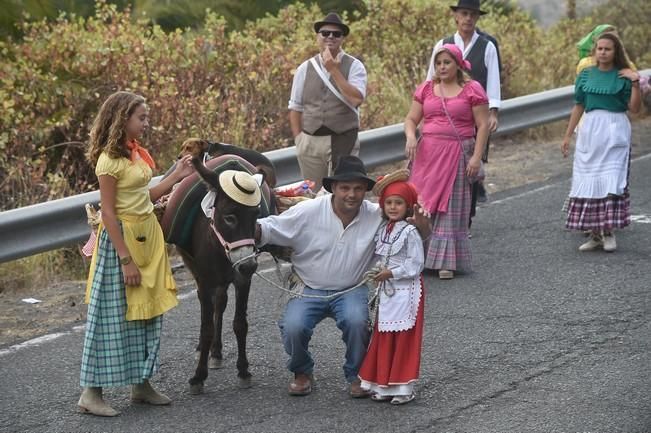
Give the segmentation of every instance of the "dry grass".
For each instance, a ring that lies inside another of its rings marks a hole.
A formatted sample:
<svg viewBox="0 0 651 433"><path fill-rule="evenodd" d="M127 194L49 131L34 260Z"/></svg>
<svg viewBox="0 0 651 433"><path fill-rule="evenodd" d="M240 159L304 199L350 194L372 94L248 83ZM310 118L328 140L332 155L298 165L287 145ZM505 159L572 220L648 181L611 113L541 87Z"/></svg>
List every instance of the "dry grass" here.
<svg viewBox="0 0 651 433"><path fill-rule="evenodd" d="M64 248L39 254L9 262L0 264L0 293L23 293L40 287L44 287L64 281L79 280L85 279L88 265L77 249Z"/></svg>

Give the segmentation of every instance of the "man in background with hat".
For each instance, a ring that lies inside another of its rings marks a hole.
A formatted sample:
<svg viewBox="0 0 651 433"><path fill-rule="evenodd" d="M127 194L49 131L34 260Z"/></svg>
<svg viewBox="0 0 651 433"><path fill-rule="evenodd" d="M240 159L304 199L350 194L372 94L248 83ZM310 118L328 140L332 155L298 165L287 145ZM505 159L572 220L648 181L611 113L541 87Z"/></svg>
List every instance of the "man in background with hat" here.
<svg viewBox="0 0 651 433"><path fill-rule="evenodd" d="M350 30L337 13L331 12L322 20L313 24L320 53L301 64L295 72L288 108L290 127L293 136L302 177L315 182L315 192L321 188L321 179L334 171L338 157L359 153L358 131L359 127L359 107L366 96L367 74L365 68L361 61L345 53L342 49L342 45Z"/></svg>
<svg viewBox="0 0 651 433"><path fill-rule="evenodd" d="M314 362L309 351L309 343L315 326L326 317L332 317L341 331L346 347L344 374L349 386L349 393L354 398L366 397L368 393L361 388L358 371L365 355L369 339L368 316L368 288L363 282L364 274L370 267L374 251L374 236L382 220L382 212L378 205L364 199L366 192L371 190L376 182L368 177L363 163L357 156L343 156L339 160L333 175L323 178L323 187L330 193L297 204L281 214L258 220L256 238L260 245L273 244L292 248L293 273L290 280L298 296L289 300L279 325L285 350L290 357L286 366L295 375L288 387L289 395L307 395L312 391ZM415 205L413 222L426 239L430 231L430 216L419 207Z"/></svg>
<svg viewBox="0 0 651 433"><path fill-rule="evenodd" d="M500 61L497 47L492 36L479 32L476 25L480 16L487 13L480 9L480 0L458 0L458 4L450 6L452 10L457 29L456 33L438 41L433 50L426 80L431 80L434 73L434 55L437 49L444 44L449 43L457 45L463 53L463 58L471 63L470 76L481 84L488 95L490 112L489 119L489 132L494 132L498 126L498 112L501 101ZM485 196L484 186L478 181L472 184L472 197L469 227L475 214L477 200L479 195ZM483 161L487 162L488 142L484 152Z"/></svg>

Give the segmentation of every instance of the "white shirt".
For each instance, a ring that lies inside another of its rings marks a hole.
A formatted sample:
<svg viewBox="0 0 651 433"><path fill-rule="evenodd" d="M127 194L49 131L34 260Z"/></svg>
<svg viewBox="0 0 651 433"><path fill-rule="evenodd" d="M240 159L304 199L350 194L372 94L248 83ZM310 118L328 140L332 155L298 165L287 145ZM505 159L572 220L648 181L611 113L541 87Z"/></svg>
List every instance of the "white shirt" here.
<svg viewBox="0 0 651 433"><path fill-rule="evenodd" d="M501 103L501 95L500 82L499 65L496 46L491 41L487 40L487 44L485 52L484 60L487 71L487 87L485 90L489 100L489 108L499 108ZM471 40L467 47L464 47L464 42L458 32L454 36L455 45L460 48L463 54L463 58L465 59L473 47L479 36L478 32L474 32ZM434 74L434 55L437 49L441 47L443 43L443 39L438 41L433 49L426 80L431 80Z"/></svg>
<svg viewBox="0 0 651 433"><path fill-rule="evenodd" d="M303 93L307 69L311 59L308 59L299 66L295 73L288 107L292 111L303 112ZM347 81L359 91L364 99L366 95L367 75L366 70L362 62L355 58L353 58ZM330 78L330 74L323 66L322 56L319 53L318 57L319 63L327 77ZM343 50L336 56L339 61L344 54Z"/></svg>
<svg viewBox="0 0 651 433"><path fill-rule="evenodd" d="M269 243L293 248L292 261L294 270L309 288L324 290L343 290L354 286L361 282L364 274L372 260L375 246L374 238L382 220L380 208L377 204L364 200L357 215L346 228L333 210L331 193L317 198L298 203L283 213L258 220L261 228L260 246Z"/></svg>

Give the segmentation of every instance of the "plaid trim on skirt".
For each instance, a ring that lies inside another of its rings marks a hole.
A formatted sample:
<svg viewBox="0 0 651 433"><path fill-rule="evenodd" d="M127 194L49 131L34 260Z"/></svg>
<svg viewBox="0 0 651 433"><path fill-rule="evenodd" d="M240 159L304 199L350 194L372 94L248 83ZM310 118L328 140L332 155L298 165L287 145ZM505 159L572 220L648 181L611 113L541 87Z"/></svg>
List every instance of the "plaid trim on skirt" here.
<svg viewBox="0 0 651 433"><path fill-rule="evenodd" d="M159 369L160 363L159 354L162 323L162 315L146 320L126 321L127 304L122 272L117 253L110 241L106 230L102 230L99 239L95 272L91 290L91 298L89 303L81 366L80 383L81 387L96 387L119 386L142 383L144 379L149 379Z"/></svg>
<svg viewBox="0 0 651 433"><path fill-rule="evenodd" d="M569 202L567 207L568 211L566 223L566 228L572 230L579 230L583 231L588 230L608 232L615 228L619 229L630 225L630 197L627 189L622 196L610 195L604 198L596 199L570 197Z"/></svg>
<svg viewBox="0 0 651 433"><path fill-rule="evenodd" d="M472 268L472 258L470 241L468 237L468 224L471 206L471 186L466 175L466 162L462 152L460 156L452 191L449 198L448 209L446 213L436 213L432 214L433 224L432 233L425 248L426 252L425 268L438 270L443 269L448 270L470 272ZM466 145L475 145L473 140L471 144Z"/></svg>

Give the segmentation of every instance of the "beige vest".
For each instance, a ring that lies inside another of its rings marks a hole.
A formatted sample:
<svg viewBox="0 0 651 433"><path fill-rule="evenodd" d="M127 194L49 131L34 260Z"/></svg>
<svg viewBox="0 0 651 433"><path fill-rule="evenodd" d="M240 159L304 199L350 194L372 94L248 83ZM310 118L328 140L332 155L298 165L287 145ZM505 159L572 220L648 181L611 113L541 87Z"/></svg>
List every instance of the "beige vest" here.
<svg viewBox="0 0 651 433"><path fill-rule="evenodd" d="M308 62L303 92L303 130L311 135L323 125L338 134L351 130L359 128L359 120L357 114L335 96L327 87L314 69L312 63ZM354 58L348 55L344 54L339 67L343 75L347 80ZM335 88L337 87L332 77L330 80ZM320 63L318 57L316 62Z"/></svg>

